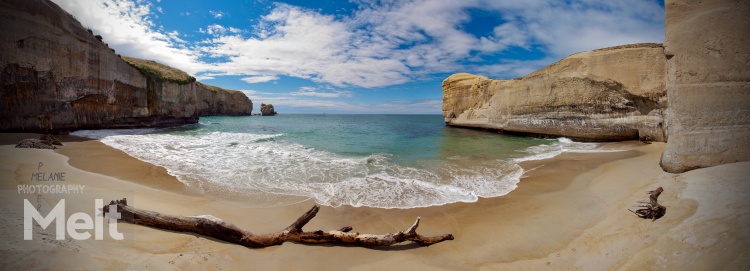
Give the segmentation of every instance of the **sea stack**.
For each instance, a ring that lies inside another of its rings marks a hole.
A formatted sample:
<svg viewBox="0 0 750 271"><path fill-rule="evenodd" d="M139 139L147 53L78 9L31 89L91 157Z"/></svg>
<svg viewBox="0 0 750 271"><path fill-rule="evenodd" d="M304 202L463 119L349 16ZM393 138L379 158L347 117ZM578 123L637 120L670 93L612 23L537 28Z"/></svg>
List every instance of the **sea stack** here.
<svg viewBox="0 0 750 271"><path fill-rule="evenodd" d="M262 116L273 116L277 114L272 104L261 104L260 110Z"/></svg>

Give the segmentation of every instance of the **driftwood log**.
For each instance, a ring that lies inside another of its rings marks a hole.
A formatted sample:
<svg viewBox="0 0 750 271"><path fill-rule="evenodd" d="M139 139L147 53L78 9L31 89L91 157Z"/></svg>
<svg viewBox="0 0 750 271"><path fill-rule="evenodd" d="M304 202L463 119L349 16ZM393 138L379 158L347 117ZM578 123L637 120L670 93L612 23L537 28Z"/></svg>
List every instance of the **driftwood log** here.
<svg viewBox="0 0 750 271"><path fill-rule="evenodd" d="M410 241L425 246L453 239L452 233L440 236L426 237L415 232L420 222L419 216L413 225L406 230L391 234L377 235L351 232L352 227L347 226L339 230L305 232L301 229L319 212L319 205L314 206L289 226L279 232L264 234L254 234L226 221L209 215L193 216L177 216L139 209L128 205L125 197L121 200L112 200L110 205L117 205L117 210L121 216L121 220L131 223L161 229L186 232L191 232L252 248L258 248L279 245L287 241L309 244L320 244L324 243L341 244L351 244L363 246L389 246L406 241ZM102 209L105 213L109 211L109 204Z"/></svg>
<svg viewBox="0 0 750 271"><path fill-rule="evenodd" d="M644 205L637 206L642 208L635 211L627 209L637 215L638 217L646 219L652 219L652 221L660 218L664 216L666 211L666 207L658 203L658 198L663 191L663 187L658 187L656 190L648 191L649 197L649 202L642 201L638 202Z"/></svg>

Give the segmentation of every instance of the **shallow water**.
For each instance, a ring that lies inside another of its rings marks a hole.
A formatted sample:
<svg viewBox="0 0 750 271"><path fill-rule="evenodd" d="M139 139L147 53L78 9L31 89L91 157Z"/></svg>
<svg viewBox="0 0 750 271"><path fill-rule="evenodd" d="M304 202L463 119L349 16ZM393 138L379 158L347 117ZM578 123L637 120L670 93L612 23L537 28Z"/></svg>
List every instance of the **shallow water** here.
<svg viewBox="0 0 750 271"><path fill-rule="evenodd" d="M99 138L103 143L122 150L139 159L164 167L182 182L203 192L210 198L235 202L252 207L280 206L311 198L320 204L332 206L346 205L385 208L409 208L439 205L455 202L474 202L480 197L499 197L515 189L524 171L517 163L527 160L549 158L566 151L604 151L601 144L573 142L564 138L553 140L537 139L464 129L446 127L441 115L278 115L273 117L203 117L199 124L170 129L77 131L75 135Z"/></svg>

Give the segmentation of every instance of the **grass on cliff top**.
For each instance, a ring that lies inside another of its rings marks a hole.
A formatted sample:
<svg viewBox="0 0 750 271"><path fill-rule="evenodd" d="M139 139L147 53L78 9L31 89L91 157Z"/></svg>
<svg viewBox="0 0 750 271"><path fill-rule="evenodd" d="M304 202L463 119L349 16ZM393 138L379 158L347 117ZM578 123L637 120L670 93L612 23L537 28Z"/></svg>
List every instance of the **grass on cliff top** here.
<svg viewBox="0 0 750 271"><path fill-rule="evenodd" d="M207 89L217 92L222 92L235 93L240 91L224 89L216 86L208 85L199 82L197 83L202 85Z"/></svg>
<svg viewBox="0 0 750 271"><path fill-rule="evenodd" d="M122 56L122 59L140 71L142 74L159 79L180 84L185 84L195 82L196 79L183 71L172 67L170 67L154 61Z"/></svg>

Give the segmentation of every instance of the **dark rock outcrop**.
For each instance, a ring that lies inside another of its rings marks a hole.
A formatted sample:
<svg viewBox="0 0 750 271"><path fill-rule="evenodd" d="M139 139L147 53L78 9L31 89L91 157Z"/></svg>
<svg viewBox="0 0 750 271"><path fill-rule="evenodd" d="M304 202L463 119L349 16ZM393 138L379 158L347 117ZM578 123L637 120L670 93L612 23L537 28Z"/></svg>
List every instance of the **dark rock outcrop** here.
<svg viewBox="0 0 750 271"><path fill-rule="evenodd" d="M277 114L275 111L274 106L271 104L261 104L260 110L262 116L273 116Z"/></svg>
<svg viewBox="0 0 750 271"><path fill-rule="evenodd" d="M14 147L17 148L26 148L45 149L57 149L57 147L47 142L43 141L39 139L25 139L21 141Z"/></svg>
<svg viewBox="0 0 750 271"><path fill-rule="evenodd" d="M48 134L45 134L41 136L40 140L41 140L49 144L59 146L63 146L62 142L53 136Z"/></svg>
<svg viewBox="0 0 750 271"><path fill-rule="evenodd" d="M57 146L62 146L63 144L56 138L48 134L44 134L40 139L25 139L20 141L14 148L26 148L47 149L57 149L56 145Z"/></svg>
<svg viewBox="0 0 750 271"><path fill-rule="evenodd" d="M253 104L247 97L245 94L239 91L222 89L218 87L197 83L198 88L197 95L198 102L196 110L200 116L235 115L250 115L253 108Z"/></svg>
<svg viewBox="0 0 750 271"><path fill-rule="evenodd" d="M171 80L158 74L150 74L136 68L119 57L104 43L81 26L77 20L52 2L44 0L9 0L0 2L0 96L0 131L61 132L81 129L159 127L196 123L200 115L251 115L252 102L240 92L222 90L201 84L192 80Z"/></svg>

